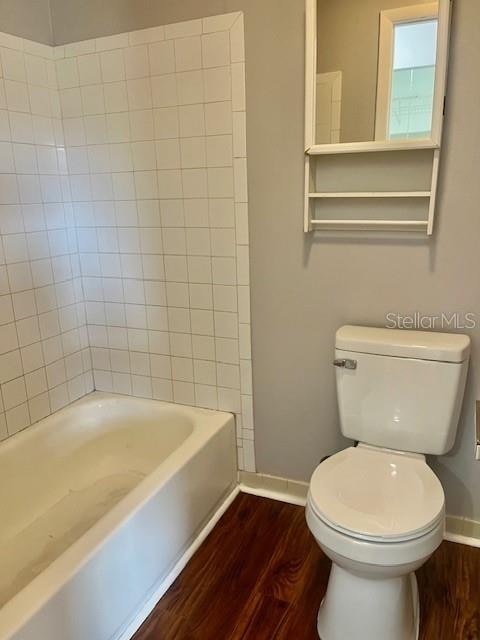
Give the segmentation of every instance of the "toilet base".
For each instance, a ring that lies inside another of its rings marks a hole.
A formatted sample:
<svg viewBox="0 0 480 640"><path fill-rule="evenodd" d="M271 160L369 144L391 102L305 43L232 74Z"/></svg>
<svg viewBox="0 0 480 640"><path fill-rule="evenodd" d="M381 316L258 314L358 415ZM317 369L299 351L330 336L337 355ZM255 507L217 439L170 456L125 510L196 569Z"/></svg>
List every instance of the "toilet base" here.
<svg viewBox="0 0 480 640"><path fill-rule="evenodd" d="M353 574L333 563L326 594L320 606L317 629L321 640L418 640L419 630L419 604L417 582L414 573L399 577L380 579Z"/></svg>

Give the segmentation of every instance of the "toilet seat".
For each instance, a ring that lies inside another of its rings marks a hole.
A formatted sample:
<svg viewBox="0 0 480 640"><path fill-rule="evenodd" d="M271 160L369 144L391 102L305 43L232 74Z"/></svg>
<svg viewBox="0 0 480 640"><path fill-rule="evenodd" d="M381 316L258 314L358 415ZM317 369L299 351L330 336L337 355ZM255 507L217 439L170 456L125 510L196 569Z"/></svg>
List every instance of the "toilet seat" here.
<svg viewBox="0 0 480 640"><path fill-rule="evenodd" d="M310 507L317 517L334 530L356 539L374 542L401 542L421 537L436 528L444 516L444 494L441 484L422 456L397 452L364 445L348 448L332 456L319 465L312 476L308 499Z"/></svg>

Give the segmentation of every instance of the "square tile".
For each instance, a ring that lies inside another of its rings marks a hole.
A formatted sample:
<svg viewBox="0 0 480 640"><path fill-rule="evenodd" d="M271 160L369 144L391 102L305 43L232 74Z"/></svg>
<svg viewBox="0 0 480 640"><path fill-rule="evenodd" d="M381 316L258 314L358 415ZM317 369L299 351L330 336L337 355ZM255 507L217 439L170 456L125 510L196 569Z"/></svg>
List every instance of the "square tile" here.
<svg viewBox="0 0 480 640"><path fill-rule="evenodd" d="M213 283L221 285L230 285L232 286L237 284L237 267L235 259L231 257L212 257L212 265Z"/></svg>
<svg viewBox="0 0 480 640"><path fill-rule="evenodd" d="M194 379L195 383L199 384L216 385L216 367L215 363L211 361L199 360L194 360Z"/></svg>
<svg viewBox="0 0 480 640"><path fill-rule="evenodd" d="M179 333L170 333L170 344L172 356L187 357L192 357L192 338L189 334Z"/></svg>
<svg viewBox="0 0 480 640"><path fill-rule="evenodd" d="M177 107L166 107L165 108L155 109L153 112L154 126L154 137L157 139L162 139L175 138L179 137L179 116Z"/></svg>
<svg viewBox="0 0 480 640"><path fill-rule="evenodd" d="M169 333L162 331L149 331L148 336L150 353L160 355L170 355L170 346Z"/></svg>
<svg viewBox="0 0 480 640"><path fill-rule="evenodd" d="M232 135L220 135L218 136L208 136L206 139L206 145L207 167L218 167L233 166L233 152Z"/></svg>
<svg viewBox="0 0 480 640"><path fill-rule="evenodd" d="M199 335L193 335L192 338L193 358L201 360L208 360L213 361L216 359L215 348L215 339L209 336Z"/></svg>
<svg viewBox="0 0 480 640"><path fill-rule="evenodd" d="M175 55L176 71L179 72L198 69L202 68L202 49L200 36L192 36L194 37L176 39L174 42L175 46Z"/></svg>
<svg viewBox="0 0 480 640"><path fill-rule="evenodd" d="M175 72L175 64L174 43L170 41L151 43L148 47L150 64L150 71L152 76L168 74L171 74Z"/></svg>
<svg viewBox="0 0 480 640"><path fill-rule="evenodd" d="M230 364L239 364L238 340L225 338L215 338L215 345L217 362L221 363ZM218 376L218 369L217 374Z"/></svg>
<svg viewBox="0 0 480 640"><path fill-rule="evenodd" d="M23 429L30 425L30 417L27 402L20 405L7 411L6 412L6 418L8 433L9 435L13 435Z"/></svg>
<svg viewBox="0 0 480 640"><path fill-rule="evenodd" d="M151 79L152 101L155 108L174 106L178 105L177 88L177 82L175 73L167 75L153 76Z"/></svg>
<svg viewBox="0 0 480 640"><path fill-rule="evenodd" d="M240 389L240 370L239 366L235 365L228 364L222 363L217 363L217 379L219 387L224 387L232 389Z"/></svg>
<svg viewBox="0 0 480 640"><path fill-rule="evenodd" d="M191 358L172 357L171 361L172 373L172 379L187 382L193 382L193 362Z"/></svg>
<svg viewBox="0 0 480 640"><path fill-rule="evenodd" d="M127 81L128 102L130 110L144 110L152 108L152 94L149 78L140 78L138 79L132 79Z"/></svg>
<svg viewBox="0 0 480 640"><path fill-rule="evenodd" d="M130 119L131 141L152 141L154 138L154 129L153 110L141 110L137 111L130 111L129 115Z"/></svg>
<svg viewBox="0 0 480 640"><path fill-rule="evenodd" d="M184 213L184 201L180 199L169 199L161 201L161 222L163 227L181 227L185 226Z"/></svg>
<svg viewBox="0 0 480 640"><path fill-rule="evenodd" d="M107 113L116 113L123 112L128 110L127 82L123 81L118 82L108 83L103 86L104 91L105 105L104 111Z"/></svg>
<svg viewBox="0 0 480 640"><path fill-rule="evenodd" d="M194 137L192 138L183 138L180 143L181 145L181 164L182 168L195 168L208 166L206 164L206 146L204 137Z"/></svg>
<svg viewBox="0 0 480 640"><path fill-rule="evenodd" d="M216 198L209 200L209 214L210 226L214 228L234 228L236 221L236 211L235 204L232 198ZM238 228L236 240L237 244L240 244L238 234ZM247 221L247 239L248 237L248 219Z"/></svg>
<svg viewBox="0 0 480 640"><path fill-rule="evenodd" d="M208 184L208 192L210 198L217 198L228 199L234 197L234 185L233 172L231 168L212 168L207 170Z"/></svg>
<svg viewBox="0 0 480 640"><path fill-rule="evenodd" d="M232 133L232 117L231 102L218 102L205 105L205 128L207 136L213 136Z"/></svg>
<svg viewBox="0 0 480 640"><path fill-rule="evenodd" d="M168 307L167 311L168 323L168 330L177 333L190 333L190 311L188 308L174 307Z"/></svg>
<svg viewBox="0 0 480 640"><path fill-rule="evenodd" d="M179 111L180 137L189 137L204 136L206 128L205 125L205 113L204 106L200 104L196 105L180 106Z"/></svg>
<svg viewBox="0 0 480 640"><path fill-rule="evenodd" d="M156 162L155 147L153 141L137 142L131 144L133 163L133 168L137 171L148 170L152 170L156 169Z"/></svg>
<svg viewBox="0 0 480 640"><path fill-rule="evenodd" d="M21 81L26 82L25 56L23 52L7 48L1 48L1 60L3 73L3 77L6 79Z"/></svg>
<svg viewBox="0 0 480 640"><path fill-rule="evenodd" d="M165 267L165 277L167 281L174 282L188 282L189 278L189 273L187 265L187 258L183 255L167 255L164 257Z"/></svg>
<svg viewBox="0 0 480 640"><path fill-rule="evenodd" d="M185 221L185 226L190 227L209 227L208 199L204 198L192 198L184 201Z"/></svg>
<svg viewBox="0 0 480 640"><path fill-rule="evenodd" d="M233 229L211 229L211 239L212 255L214 256L235 257L236 252L235 245L235 233Z"/></svg>
<svg viewBox="0 0 480 640"><path fill-rule="evenodd" d="M226 66L209 69L205 69L203 73L204 83L205 101L208 102L230 101L232 98L232 82L230 66Z"/></svg>
<svg viewBox="0 0 480 640"><path fill-rule="evenodd" d="M183 194L184 198L207 198L208 194L207 175L206 169L199 168L201 169L186 169L182 170L182 178Z"/></svg>
<svg viewBox="0 0 480 640"><path fill-rule="evenodd" d="M208 310L213 308L213 292L211 284L197 284L191 283L189 286L189 290L190 300L189 305L191 309L203 309Z"/></svg>
<svg viewBox="0 0 480 640"><path fill-rule="evenodd" d="M180 154L180 147L178 139L167 139L156 141L155 145L156 159L156 165L159 170L170 169L177 169L181 167Z"/></svg>
<svg viewBox="0 0 480 640"><path fill-rule="evenodd" d="M178 170L161 170L157 172L158 188L158 194L160 198L167 199L182 198L182 187L181 172Z"/></svg>
<svg viewBox="0 0 480 640"><path fill-rule="evenodd" d="M101 83L102 79L99 55L95 53L82 56L79 56L77 61L78 67L79 84L82 86Z"/></svg>
<svg viewBox="0 0 480 640"><path fill-rule="evenodd" d="M100 53L100 60L103 82L113 82L125 79L126 75L125 70L125 66L123 52L120 48L116 50L107 51Z"/></svg>
<svg viewBox="0 0 480 640"><path fill-rule="evenodd" d="M165 254L186 255L186 245L185 230L180 228L167 228L163 230L163 245Z"/></svg>
<svg viewBox="0 0 480 640"><path fill-rule="evenodd" d="M208 228L186 228L186 239L188 255L200 255L207 256L211 255L210 233Z"/></svg>
<svg viewBox="0 0 480 640"><path fill-rule="evenodd" d="M70 58L68 59L58 60L56 63L56 72L59 89L71 88L72 87L79 86L79 75L77 63L77 58Z"/></svg>
<svg viewBox="0 0 480 640"><path fill-rule="evenodd" d="M239 331L237 314L232 312L215 311L214 315L215 335L217 337L231 338L236 339Z"/></svg>
<svg viewBox="0 0 480 640"><path fill-rule="evenodd" d="M214 302L214 308L216 311L237 312L237 294L236 287L232 286L227 286L214 284L213 288Z"/></svg>
<svg viewBox="0 0 480 640"><path fill-rule="evenodd" d="M199 69L198 71L189 71L176 74L177 80L177 87L178 103L182 105L203 103L205 94L204 89L203 77L202 73Z"/></svg>
<svg viewBox="0 0 480 640"><path fill-rule="evenodd" d="M202 36L202 47L203 65L205 68L214 67L221 67L230 64L230 35L228 31L221 31L214 33L210 33Z"/></svg>
<svg viewBox="0 0 480 640"><path fill-rule="evenodd" d="M208 284L212 283L212 266L210 257L204 256L188 256L188 279L190 283L201 283Z"/></svg>
<svg viewBox="0 0 480 640"><path fill-rule="evenodd" d="M28 89L26 83L9 80L4 80L6 99L8 109L13 111L30 113L30 105Z"/></svg>
<svg viewBox="0 0 480 640"><path fill-rule="evenodd" d="M190 310L191 324L191 330L193 334L212 336L214 335L214 329L213 312L210 310Z"/></svg>
<svg viewBox="0 0 480 640"><path fill-rule="evenodd" d="M124 51L125 71L127 80L135 78L144 78L148 76L150 72L149 63L148 47L145 45L141 46L138 46L126 48Z"/></svg>

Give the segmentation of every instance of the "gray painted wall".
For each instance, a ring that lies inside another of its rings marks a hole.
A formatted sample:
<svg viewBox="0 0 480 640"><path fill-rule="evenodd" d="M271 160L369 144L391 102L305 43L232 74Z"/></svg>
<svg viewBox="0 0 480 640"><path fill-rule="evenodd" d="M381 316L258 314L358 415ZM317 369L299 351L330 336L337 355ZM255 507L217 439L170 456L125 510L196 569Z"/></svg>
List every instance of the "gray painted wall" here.
<svg viewBox="0 0 480 640"><path fill-rule="evenodd" d="M46 44L53 44L53 36L51 19L50 4L50 0L0 0L0 30L4 32Z"/></svg>
<svg viewBox="0 0 480 640"><path fill-rule="evenodd" d="M306 480L321 457L345 445L338 431L333 371L331 364L335 329L345 322L383 325L387 311L434 313L443 311L476 312L480 318L480 214L480 136L478 67L480 63L480 4L474 0L459 0L455 4L447 119L435 235L430 241L399 236L385 237L302 235L303 178L303 110L304 0L117 0L52 0L55 41L59 43L234 10L245 11L247 59L247 113L249 170L256 451L259 471ZM473 460L473 404L479 390L480 331L472 331L473 355L464 410L454 452L433 463L446 489L449 513L480 519L480 463Z"/></svg>

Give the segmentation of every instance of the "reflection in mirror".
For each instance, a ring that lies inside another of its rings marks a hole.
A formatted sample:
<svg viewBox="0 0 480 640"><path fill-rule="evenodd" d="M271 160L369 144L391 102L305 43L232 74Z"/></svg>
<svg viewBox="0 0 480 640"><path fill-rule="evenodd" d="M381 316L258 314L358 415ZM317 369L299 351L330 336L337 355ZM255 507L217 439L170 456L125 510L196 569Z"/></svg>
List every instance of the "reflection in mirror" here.
<svg viewBox="0 0 480 640"><path fill-rule="evenodd" d="M437 53L438 2L416 2L410 0L338 0L317 0L317 67L316 90L316 144L321 144L418 139L431 138Z"/></svg>

